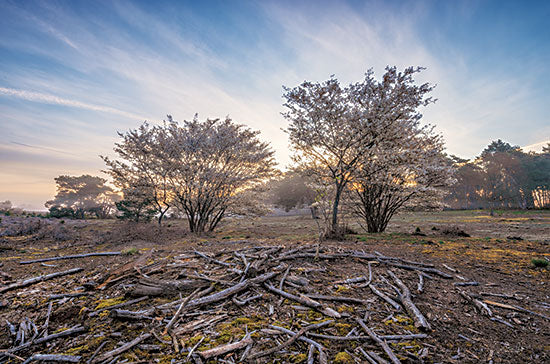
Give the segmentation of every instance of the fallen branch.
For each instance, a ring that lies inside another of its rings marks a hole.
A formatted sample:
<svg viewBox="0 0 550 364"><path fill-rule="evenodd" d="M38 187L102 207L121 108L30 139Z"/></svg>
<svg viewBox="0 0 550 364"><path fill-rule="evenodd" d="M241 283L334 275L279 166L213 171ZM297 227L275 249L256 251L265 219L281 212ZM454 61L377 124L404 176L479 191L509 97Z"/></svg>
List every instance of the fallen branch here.
<svg viewBox="0 0 550 364"><path fill-rule="evenodd" d="M0 352L0 358L8 353L12 354L17 352L31 347L35 345L39 345L50 341L59 338L69 336L75 334L81 333L86 331L85 327L80 326L76 326L72 328L58 333L57 333L46 336L42 338L37 339L7 350L6 352Z"/></svg>
<svg viewBox="0 0 550 364"><path fill-rule="evenodd" d="M334 322L333 320L329 320L315 324L309 325L302 328L288 340L281 344L277 346L267 350L250 355L248 359L253 359L258 358L274 353L283 349L291 345L305 333L310 330L316 329L325 326Z"/></svg>
<svg viewBox="0 0 550 364"><path fill-rule="evenodd" d="M327 364L328 361L325 353L324 352L325 348L320 344L315 341L303 336L299 336L298 340L303 341L310 344L315 346L319 353L319 360L320 364ZM296 333L288 329L274 325L269 325L270 328L280 331L284 333L292 335L296 335Z"/></svg>
<svg viewBox="0 0 550 364"><path fill-rule="evenodd" d="M408 288L392 271L388 271L388 273L392 278L400 290L399 297L406 311L412 316L415 323L415 326L424 330L431 330L431 326L423 315L417 307L412 302L410 290Z"/></svg>
<svg viewBox="0 0 550 364"><path fill-rule="evenodd" d="M386 342L381 339L369 328L366 325L361 319L356 319L356 321L363 329L377 344L381 346L392 362L392 363L396 364L400 364L401 362L395 355L391 349Z"/></svg>
<svg viewBox="0 0 550 364"><path fill-rule="evenodd" d="M380 297L381 298L392 306L397 310L401 310L401 306L396 302L386 295L378 290L371 284L370 283L369 287L373 293Z"/></svg>
<svg viewBox="0 0 550 364"><path fill-rule="evenodd" d="M37 259L35 260L21 261L18 263L23 265L26 264L39 263L43 262L63 260L70 259L82 258L94 256L110 256L119 255L122 253L120 252L99 252L97 253L91 253L72 255L63 256L46 258Z"/></svg>
<svg viewBox="0 0 550 364"><path fill-rule="evenodd" d="M83 268L74 268L65 271L53 273L45 275L35 277L21 281L13 283L7 286L0 288L0 293L4 293L11 290L26 287L38 283L48 280L67 275L73 274L79 272L83 270Z"/></svg>
<svg viewBox="0 0 550 364"><path fill-rule="evenodd" d="M484 300L483 302L494 306L511 310L515 310L514 311L527 313L543 318L550 321L550 317L543 314L526 309L519 306L514 305L510 305L492 301L488 300Z"/></svg>
<svg viewBox="0 0 550 364"><path fill-rule="evenodd" d="M206 360L217 356L243 348L247 346L253 342L249 333L243 339L237 342L223 345L207 350L197 353Z"/></svg>
<svg viewBox="0 0 550 364"><path fill-rule="evenodd" d="M99 356L92 361L92 363L102 362L110 359L132 348L152 336L150 333L146 333L136 338L130 342L123 345L115 349L105 353Z"/></svg>
<svg viewBox="0 0 550 364"><path fill-rule="evenodd" d="M297 296L276 288L272 285L265 283L264 285L268 290L281 296L295 301L302 304L302 305L310 307L315 309L319 311L328 316L335 318L339 318L342 316L338 312L328 307L323 306L321 303L314 300L306 296L300 295L302 296Z"/></svg>
<svg viewBox="0 0 550 364"><path fill-rule="evenodd" d="M59 362L66 362L77 363L81 360L81 356L66 355L54 354L34 354L23 363L23 364L28 363L32 361L38 361Z"/></svg>
<svg viewBox="0 0 550 364"><path fill-rule="evenodd" d="M474 298L464 291L460 290L459 289L459 294L470 303L476 307L479 311L481 313L485 315L490 317L492 316L492 312L487 305L483 302Z"/></svg>

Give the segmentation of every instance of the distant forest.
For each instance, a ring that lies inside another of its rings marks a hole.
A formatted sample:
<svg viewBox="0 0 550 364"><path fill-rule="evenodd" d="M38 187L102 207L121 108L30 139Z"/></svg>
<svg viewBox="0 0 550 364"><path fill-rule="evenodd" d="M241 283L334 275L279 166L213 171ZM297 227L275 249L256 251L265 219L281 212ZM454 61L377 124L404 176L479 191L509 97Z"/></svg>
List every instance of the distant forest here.
<svg viewBox="0 0 550 364"><path fill-rule="evenodd" d="M500 140L494 141L483 150L481 155L472 160L467 160L456 157L450 157L456 169L455 175L456 183L451 186L445 200L446 205L453 209L476 209L480 208L493 209L513 209L550 208L550 142L541 153L526 153L518 146L514 146Z"/></svg>

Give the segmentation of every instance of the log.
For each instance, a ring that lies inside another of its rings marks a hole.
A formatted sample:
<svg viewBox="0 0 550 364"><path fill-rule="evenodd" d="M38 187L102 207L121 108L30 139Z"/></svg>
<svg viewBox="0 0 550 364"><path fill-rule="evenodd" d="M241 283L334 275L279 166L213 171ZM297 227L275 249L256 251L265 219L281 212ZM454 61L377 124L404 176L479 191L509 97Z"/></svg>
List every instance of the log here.
<svg viewBox="0 0 550 364"><path fill-rule="evenodd" d="M366 325L361 319L356 319L356 321L363 329L377 344L381 346L392 362L392 363L397 364L401 364L401 362L395 355L391 349L386 342L381 339L369 328Z"/></svg>
<svg viewBox="0 0 550 364"><path fill-rule="evenodd" d="M79 272L83 270L83 268L74 268L68 270L30 278L22 281L16 282L4 287L0 288L0 293L4 293L11 290L26 287L38 283L48 280L67 275L73 274Z"/></svg>
<svg viewBox="0 0 550 364"><path fill-rule="evenodd" d="M122 253L120 252L98 252L96 253L89 253L73 255L62 256L54 257L44 258L33 260L23 261L21 261L18 263L22 265L27 264L37 263L61 260L82 258L94 256L110 256L119 255Z"/></svg>
<svg viewBox="0 0 550 364"><path fill-rule="evenodd" d="M237 342L223 345L207 350L197 353L202 357L207 360L214 357L243 348L254 342L248 333L243 339Z"/></svg>
<svg viewBox="0 0 550 364"><path fill-rule="evenodd" d="M412 316L415 323L415 326L423 330L431 331L431 326L423 315L420 311L414 304L412 301L410 290L408 288L392 271L388 271L388 273L392 278L400 290L399 297L406 311Z"/></svg>

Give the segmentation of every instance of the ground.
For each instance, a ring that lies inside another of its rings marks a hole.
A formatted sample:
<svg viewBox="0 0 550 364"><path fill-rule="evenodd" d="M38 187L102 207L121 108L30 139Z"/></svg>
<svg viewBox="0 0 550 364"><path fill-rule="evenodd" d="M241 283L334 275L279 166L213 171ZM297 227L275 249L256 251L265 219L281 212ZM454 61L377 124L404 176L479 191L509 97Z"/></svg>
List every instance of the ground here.
<svg viewBox="0 0 550 364"><path fill-rule="evenodd" d="M230 300L204 307L197 315L204 321L221 319L206 327L181 331L184 324L195 323L192 311L175 326L179 355L170 336L162 336L162 329L174 314L176 307L167 311L154 311L150 322L117 320L106 310L91 318L89 313L134 299L131 292L146 276L158 283L186 279L198 273L215 282L214 290L218 292L239 282L239 277L228 275L227 268L192 254L196 249L237 268L241 262L232 252L240 250L251 260L260 261L262 251L279 246L266 260L274 263L261 269L280 273L272 282L276 288L286 268L291 265L291 275L309 280L305 287L295 284L284 288L287 292L360 298L366 301L360 305L328 301L322 303L341 313L322 333L338 336L365 335L354 320L361 317L378 335L426 333L427 338L390 342L391 347L402 362L490 362L499 363L550 362L550 268L538 267L550 258L550 211L497 211L493 217L481 211L406 212L397 216L383 234L364 234L357 223L350 221L348 226L358 234L349 234L345 241L317 241L317 224L308 216L237 218L225 220L216 233L199 236L188 234L182 221L170 220L160 229L154 224L129 224L118 221L56 221L25 229L14 228L24 219L3 217L2 227L13 231L0 242L0 278L7 285L20 280L77 267L84 268L81 272L0 293L0 326L7 321L18 327L28 319L41 329L46 319L49 302L53 302L48 334L60 332L79 324L85 326L85 332L15 352L15 356L25 359L34 352L80 355L85 361L106 341L99 354L114 349L152 329L157 336L143 342L158 347L136 346L120 355L118 361L184 362L189 349L204 338L196 350L202 351L242 339L247 330L253 331L254 350L266 350L289 339L278 334L279 340L268 339L269 325L279 325L296 332L302 327L331 318L319 312L266 291L261 284L250 291L262 293L262 298L242 307ZM395 298L387 273L390 268L411 289L412 300L430 323L432 330L424 332L414 325L410 314L394 310L361 284L336 284L342 280L367 274L367 261L372 262L373 283L382 291ZM385 356L382 348L367 340L336 341L317 339L326 348L329 362L365 361L358 347ZM452 278L425 278L423 293L417 292L418 272L400 269L387 260L359 258L353 254L379 255L432 265ZM258 362L306 362L309 345L298 341L274 355L263 357ZM135 312L173 301L190 293L193 289L168 292L123 308ZM122 255L84 258L20 265L20 261L47 257L120 250ZM459 294L459 289L490 306L492 317L486 316ZM5 325L0 330L0 351L16 346ZM293 249L315 253L290 260L279 259ZM87 295L49 300L50 295L77 292ZM238 362L243 350L217 358ZM477 286L455 285L475 281ZM244 292L236 295L240 299L248 298ZM265 249L252 254L256 246ZM9 360L20 361L13 355Z"/></svg>

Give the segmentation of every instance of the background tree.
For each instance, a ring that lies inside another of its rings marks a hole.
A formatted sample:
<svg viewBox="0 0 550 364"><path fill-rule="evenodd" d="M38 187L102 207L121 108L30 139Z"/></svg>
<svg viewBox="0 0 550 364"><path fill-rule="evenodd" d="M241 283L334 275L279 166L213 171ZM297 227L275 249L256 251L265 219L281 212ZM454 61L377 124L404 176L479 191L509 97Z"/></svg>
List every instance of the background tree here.
<svg viewBox="0 0 550 364"><path fill-rule="evenodd" d="M171 206L173 197L168 177L170 170L167 161L171 159L167 152L172 141L167 138L166 128L159 126L150 126L146 121L139 128L123 133L117 133L123 140L115 145L114 151L118 154L120 159L113 160L107 157L101 156L108 168L105 172L111 176L115 185L123 191L141 191L137 194L133 192L131 205L147 204L146 201L153 205L158 215L158 224L161 225L164 216ZM140 202L136 201L136 196L141 196L145 199ZM150 195L144 196L145 191ZM143 189L146 184L147 188Z"/></svg>
<svg viewBox="0 0 550 364"><path fill-rule="evenodd" d="M293 89L285 88L285 95L287 112L282 114L290 123L287 132L294 151L293 158L300 170L316 179L319 185L327 186L332 185L332 207L331 220L326 233L327 238L342 236L338 220L340 200L347 186L355 177L357 170L365 163L378 157L374 155L374 151L383 152L384 148L374 148L379 145L389 145L392 140L398 140L401 132L396 126L407 122L416 122L422 117L417 111L418 107L432 103L432 99L426 96L433 88L430 84L415 85L413 77L421 68L409 68L399 73L395 67L387 67L381 82L377 81L372 70L367 72L363 81L343 87L339 83L334 77L322 83L305 82Z"/></svg>
<svg viewBox="0 0 550 364"><path fill-rule="evenodd" d="M195 232L212 231L238 200L238 195L260 184L265 180L275 175L273 152L267 143L260 142L257 137L259 133L234 123L228 117L223 121L219 119L200 121L196 115L192 121L184 121L182 125L170 119L165 129L166 139L171 141L167 150L170 158L167 162L170 171L169 180L175 198L174 201L179 210L187 215L190 231Z"/></svg>
<svg viewBox="0 0 550 364"><path fill-rule="evenodd" d="M137 222L142 221L150 221L155 216L158 211L151 196L154 194L150 190L150 185L144 180L142 184L137 183L121 191L123 194L123 198L116 203L117 210L120 212L119 219L129 220Z"/></svg>
<svg viewBox="0 0 550 364"><path fill-rule="evenodd" d="M271 201L273 205L283 208L287 212L294 208L298 208L307 205L311 205L315 199L315 191L307 185L304 177L294 172L288 172L284 174L283 178L271 181L270 186Z"/></svg>
<svg viewBox="0 0 550 364"><path fill-rule="evenodd" d="M66 214L72 214L73 217L81 219L85 218L87 214L92 214L99 218L104 218L111 212L114 207L114 193L110 186L105 185L106 180L97 176L83 175L77 177L73 176L62 175L54 179L57 185L57 192L53 200L47 201L45 205L52 212L54 216L62 211Z"/></svg>

